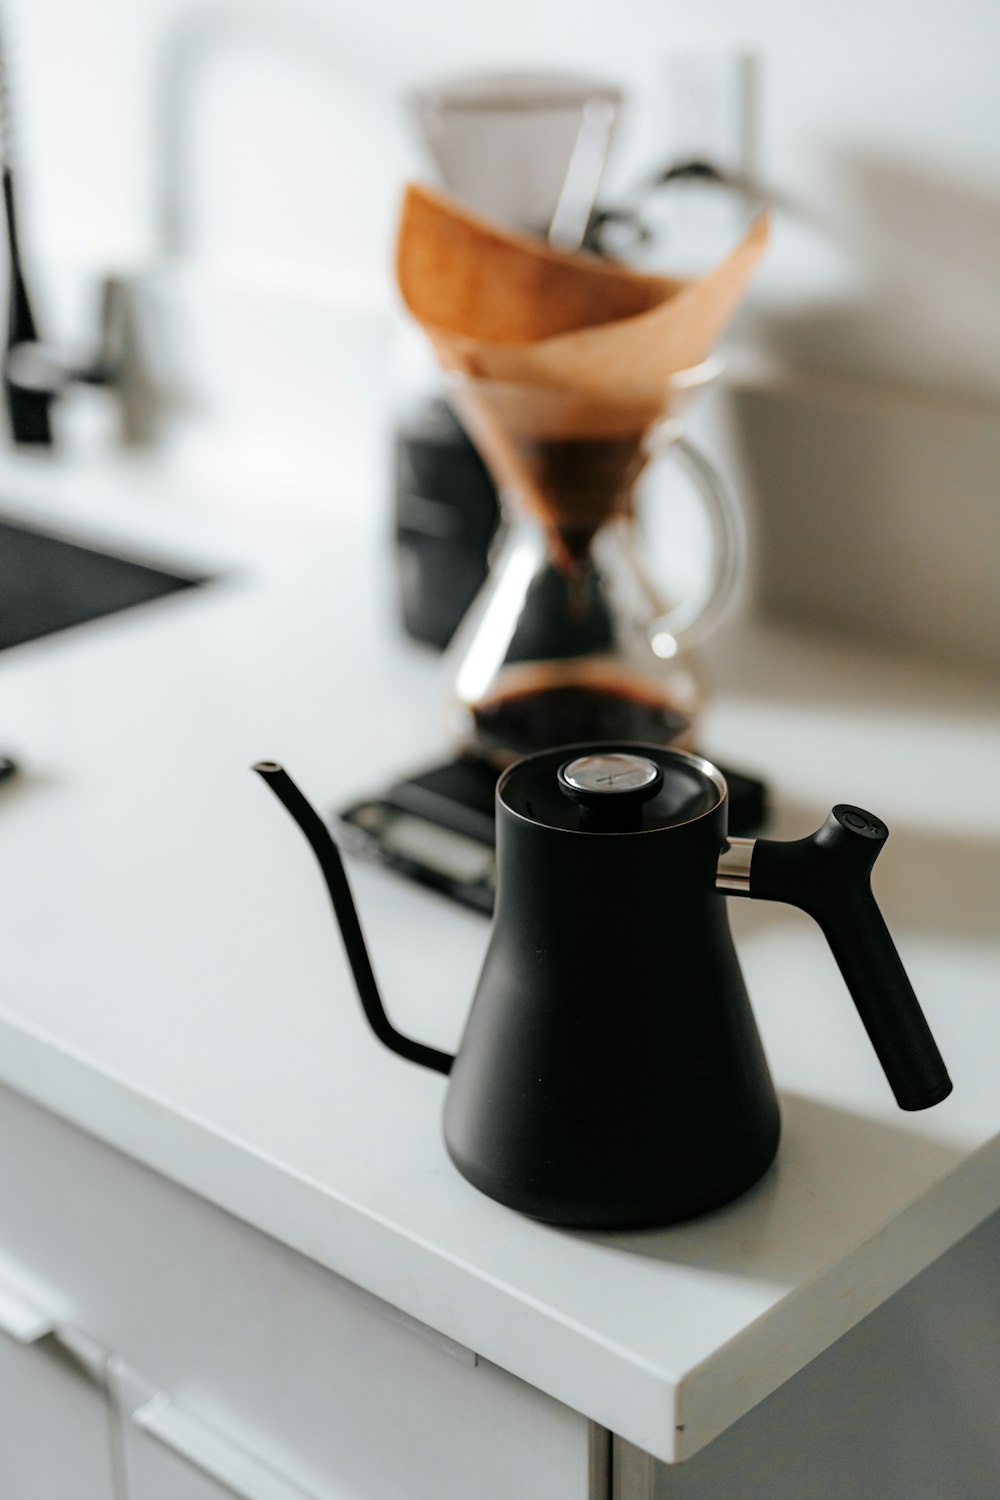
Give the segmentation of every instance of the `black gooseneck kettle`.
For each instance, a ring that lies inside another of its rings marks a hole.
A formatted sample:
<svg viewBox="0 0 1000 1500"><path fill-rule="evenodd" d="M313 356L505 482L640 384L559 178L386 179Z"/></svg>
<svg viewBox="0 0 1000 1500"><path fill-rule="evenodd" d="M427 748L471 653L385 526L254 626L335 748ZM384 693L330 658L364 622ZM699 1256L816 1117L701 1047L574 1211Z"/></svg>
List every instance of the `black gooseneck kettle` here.
<svg viewBox="0 0 1000 1500"><path fill-rule="evenodd" d="M323 868L365 1013L380 1040L404 1057L450 1075L444 1113L445 1146L462 1175L487 1195L534 1218L570 1227L617 1228L661 1225L699 1215L740 1195L766 1171L777 1150L780 1125L777 1100L732 942L723 894L787 902L812 914L826 936L901 1109L932 1107L951 1093L950 1079L871 892L869 873L889 833L882 821L858 807L837 805L819 832L795 842L726 839L727 784L715 766L695 756L648 745L572 746L535 755L507 769L497 787L497 900L491 939L458 1054L454 1058L397 1033L383 1010L339 853L325 825L281 767L267 762L254 766L299 824Z"/></svg>

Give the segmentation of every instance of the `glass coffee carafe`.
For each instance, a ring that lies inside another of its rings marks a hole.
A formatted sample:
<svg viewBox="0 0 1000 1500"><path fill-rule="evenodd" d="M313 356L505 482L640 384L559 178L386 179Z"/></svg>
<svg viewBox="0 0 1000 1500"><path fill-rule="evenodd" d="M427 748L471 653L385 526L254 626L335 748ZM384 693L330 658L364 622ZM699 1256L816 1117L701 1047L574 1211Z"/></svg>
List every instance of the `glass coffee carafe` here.
<svg viewBox="0 0 1000 1500"><path fill-rule="evenodd" d="M677 373L655 399L580 388L519 384L451 372L451 398L498 484L504 521L487 579L450 647L454 678L453 727L461 752L502 766L523 755L557 745L601 739L693 747L703 695L698 668L689 648L716 627L743 573L745 531L737 504L708 460L683 436L679 417L688 400L720 372L720 359ZM708 582L696 597L676 603L666 598L646 549L637 484L652 461L681 460L703 503L713 543Z"/></svg>

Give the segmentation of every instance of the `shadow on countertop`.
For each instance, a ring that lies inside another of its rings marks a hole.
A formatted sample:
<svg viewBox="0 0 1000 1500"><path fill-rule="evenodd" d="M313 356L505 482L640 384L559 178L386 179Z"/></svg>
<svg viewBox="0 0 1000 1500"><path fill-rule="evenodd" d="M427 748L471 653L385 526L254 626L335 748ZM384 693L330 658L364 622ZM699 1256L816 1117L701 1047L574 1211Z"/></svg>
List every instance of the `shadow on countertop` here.
<svg viewBox="0 0 1000 1500"><path fill-rule="evenodd" d="M695 1268L705 1273L744 1278L792 1287L815 1274L818 1264L833 1263L884 1225L887 1201L904 1203L917 1198L966 1154L962 1148L932 1139L918 1130L859 1115L823 1101L785 1092L780 1097L783 1125L777 1161L759 1183L734 1202L699 1219L665 1228L624 1232L566 1231L575 1237L625 1254Z"/></svg>

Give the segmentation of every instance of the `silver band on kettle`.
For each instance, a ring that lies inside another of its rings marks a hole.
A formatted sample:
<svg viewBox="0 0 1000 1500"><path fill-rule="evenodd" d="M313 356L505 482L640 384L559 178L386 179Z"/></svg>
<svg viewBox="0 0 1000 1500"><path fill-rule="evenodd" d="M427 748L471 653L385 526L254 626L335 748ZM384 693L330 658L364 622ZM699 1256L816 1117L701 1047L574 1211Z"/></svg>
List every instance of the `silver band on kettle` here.
<svg viewBox="0 0 1000 1500"><path fill-rule="evenodd" d="M718 860L715 887L717 891L735 895L749 896L752 858L756 840L743 838L730 837Z"/></svg>

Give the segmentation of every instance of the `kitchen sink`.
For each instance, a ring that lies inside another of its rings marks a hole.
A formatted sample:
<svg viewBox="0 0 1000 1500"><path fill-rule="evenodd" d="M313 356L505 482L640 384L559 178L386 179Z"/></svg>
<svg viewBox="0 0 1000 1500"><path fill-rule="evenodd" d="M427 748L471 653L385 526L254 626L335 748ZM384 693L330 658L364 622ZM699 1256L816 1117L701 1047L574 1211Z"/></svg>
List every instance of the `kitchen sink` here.
<svg viewBox="0 0 1000 1500"><path fill-rule="evenodd" d="M90 545L0 519L0 651L210 581L208 577L177 573L126 558Z"/></svg>

